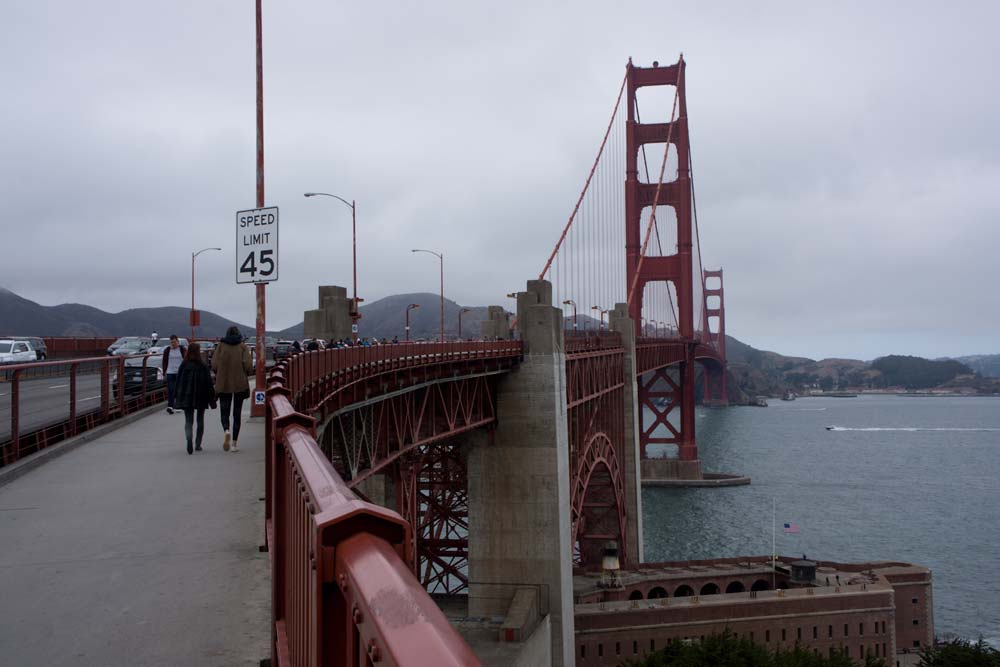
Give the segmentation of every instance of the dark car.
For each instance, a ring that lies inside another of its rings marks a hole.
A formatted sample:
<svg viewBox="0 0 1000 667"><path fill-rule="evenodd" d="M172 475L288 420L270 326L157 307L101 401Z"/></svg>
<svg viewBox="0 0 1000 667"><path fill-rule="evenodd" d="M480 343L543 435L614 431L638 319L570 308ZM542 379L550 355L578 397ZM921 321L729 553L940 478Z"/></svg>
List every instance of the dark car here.
<svg viewBox="0 0 1000 667"><path fill-rule="evenodd" d="M128 359L124 367L124 377L123 388L126 397L142 394L144 375L146 380L146 392L148 393L165 388L165 378L161 366L160 359L151 355L147 357L147 362L144 368L142 358ZM113 394L117 400L119 394L119 379L116 371L112 371L112 384Z"/></svg>
<svg viewBox="0 0 1000 667"><path fill-rule="evenodd" d="M280 340L275 344L273 357L276 362L295 354L295 350L292 341Z"/></svg>

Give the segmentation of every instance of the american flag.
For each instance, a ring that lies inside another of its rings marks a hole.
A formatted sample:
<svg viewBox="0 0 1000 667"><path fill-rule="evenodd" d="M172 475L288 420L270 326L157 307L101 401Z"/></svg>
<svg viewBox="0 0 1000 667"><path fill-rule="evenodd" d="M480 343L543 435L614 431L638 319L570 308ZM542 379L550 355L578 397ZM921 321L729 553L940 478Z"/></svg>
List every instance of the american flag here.
<svg viewBox="0 0 1000 667"><path fill-rule="evenodd" d="M800 528L798 524L794 523L783 523L783 532L786 534L794 534L800 532Z"/></svg>

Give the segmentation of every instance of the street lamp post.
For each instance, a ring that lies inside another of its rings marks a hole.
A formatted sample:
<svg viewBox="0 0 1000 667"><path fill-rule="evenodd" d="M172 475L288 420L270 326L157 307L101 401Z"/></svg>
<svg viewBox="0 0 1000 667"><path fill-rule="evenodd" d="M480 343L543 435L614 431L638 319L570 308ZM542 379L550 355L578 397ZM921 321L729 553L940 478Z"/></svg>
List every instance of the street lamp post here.
<svg viewBox="0 0 1000 667"><path fill-rule="evenodd" d="M443 254L432 250L420 249L412 249L411 252L416 253L421 252L431 254L439 258L440 266L440 342L445 342L444 316L444 294L443 271Z"/></svg>
<svg viewBox="0 0 1000 667"><path fill-rule="evenodd" d="M418 304L409 304L405 310L405 339L407 342L410 341L410 310L417 309L421 306Z"/></svg>
<svg viewBox="0 0 1000 667"><path fill-rule="evenodd" d="M571 299L563 301L563 305L571 305L573 308L573 325L574 333L577 329L577 305L575 301Z"/></svg>
<svg viewBox="0 0 1000 667"><path fill-rule="evenodd" d="M190 325L190 333L189 344L194 342L195 326L195 260L197 256L206 251L211 250L221 251L222 249L218 247L208 247L192 253L191 260L191 302Z"/></svg>
<svg viewBox="0 0 1000 667"><path fill-rule="evenodd" d="M352 308L350 313L352 321L352 337L356 343L358 339L357 323L360 318L359 307L359 302L357 292L357 248L356 225L356 203L353 199L350 203L345 199L337 195L319 192L308 192L304 193L304 197L323 196L331 197L338 200L347 206L352 210L353 275L353 291Z"/></svg>
<svg viewBox="0 0 1000 667"><path fill-rule="evenodd" d="M597 310L600 314L600 320L599 331L603 330L604 326L604 316L608 311L603 309L596 305L592 306L592 310Z"/></svg>
<svg viewBox="0 0 1000 667"><path fill-rule="evenodd" d="M461 343L462 337L462 317L464 313L472 311L468 308L462 308L459 313L458 318L458 338Z"/></svg>

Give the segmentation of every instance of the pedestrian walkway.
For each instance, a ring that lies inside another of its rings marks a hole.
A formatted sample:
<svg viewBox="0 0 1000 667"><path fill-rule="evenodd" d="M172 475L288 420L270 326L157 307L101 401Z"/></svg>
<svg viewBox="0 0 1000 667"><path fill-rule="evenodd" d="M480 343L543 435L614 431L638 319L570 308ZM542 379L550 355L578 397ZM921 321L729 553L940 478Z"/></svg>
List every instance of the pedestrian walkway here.
<svg viewBox="0 0 1000 667"><path fill-rule="evenodd" d="M203 666L256 665L269 654L270 583L268 556L257 549L263 540L264 450L262 420L244 424L239 453L223 453L218 411L207 411L204 451L187 455L183 435L183 415L159 411L51 460L0 488L0 663L7 665L169 665Z"/></svg>

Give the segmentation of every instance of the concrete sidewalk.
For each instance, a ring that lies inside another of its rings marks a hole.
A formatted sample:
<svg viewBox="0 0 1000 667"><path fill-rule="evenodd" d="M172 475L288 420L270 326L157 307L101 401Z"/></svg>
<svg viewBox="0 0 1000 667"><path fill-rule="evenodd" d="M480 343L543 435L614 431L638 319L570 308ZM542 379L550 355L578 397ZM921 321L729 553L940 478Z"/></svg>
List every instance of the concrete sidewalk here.
<svg viewBox="0 0 1000 667"><path fill-rule="evenodd" d="M14 665L255 665L269 655L270 581L267 554L257 551L263 540L264 451L262 419L248 424L246 409L239 453L223 453L219 411L206 411L205 451L187 455L183 433L183 415L160 412L125 426L42 465L0 489L0 663Z"/></svg>

